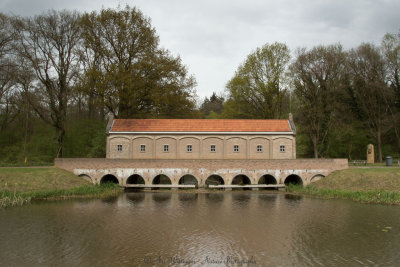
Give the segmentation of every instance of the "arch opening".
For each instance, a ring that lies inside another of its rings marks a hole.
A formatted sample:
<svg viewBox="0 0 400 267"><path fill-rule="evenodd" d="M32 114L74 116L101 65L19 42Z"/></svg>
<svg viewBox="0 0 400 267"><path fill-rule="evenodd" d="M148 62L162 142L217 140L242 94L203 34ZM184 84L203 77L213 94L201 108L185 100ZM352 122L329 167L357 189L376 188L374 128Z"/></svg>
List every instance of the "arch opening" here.
<svg viewBox="0 0 400 267"><path fill-rule="evenodd" d="M217 175L212 175L208 177L205 182L207 188L208 187L210 186L208 185L223 185L225 184L224 180L221 176Z"/></svg>
<svg viewBox="0 0 400 267"><path fill-rule="evenodd" d="M233 179L231 184L234 185L242 185L251 184L251 182L249 178L245 175L241 175L243 174L239 175L238 175L233 178L235 179Z"/></svg>
<svg viewBox="0 0 400 267"><path fill-rule="evenodd" d="M310 181L312 183L320 180L324 178L325 176L320 174L316 174L318 175L313 176Z"/></svg>
<svg viewBox="0 0 400 267"><path fill-rule="evenodd" d="M136 174L129 176L127 180L126 181L127 184L145 184L145 182L142 176L138 175L139 174Z"/></svg>
<svg viewBox="0 0 400 267"><path fill-rule="evenodd" d="M261 176L258 182L259 185L276 185L277 183L277 181L274 176L270 175L271 174L268 174ZM259 189L268 190L278 190L278 188L261 188Z"/></svg>
<svg viewBox="0 0 400 267"><path fill-rule="evenodd" d="M104 176L103 176L100 181L100 184L104 184L109 183L119 184L119 180L113 175L112 174L108 174Z"/></svg>
<svg viewBox="0 0 400 267"><path fill-rule="evenodd" d="M92 183L92 180L90 176L86 174L81 174L79 175L77 176L81 178L82 178L91 183Z"/></svg>
<svg viewBox="0 0 400 267"><path fill-rule="evenodd" d="M234 185L244 186L245 185L250 185L251 183L250 179L245 175L241 175L243 174L239 175L238 175L233 178L235 179L233 179L231 184ZM245 190L251 190L251 188L242 188ZM233 190L235 190L234 188Z"/></svg>
<svg viewBox="0 0 400 267"><path fill-rule="evenodd" d="M161 174L159 175L158 175L153 179L152 184L156 185L159 184L172 184L171 181L171 180L168 176Z"/></svg>
<svg viewBox="0 0 400 267"><path fill-rule="evenodd" d="M258 184L267 184L265 185L273 184L277 184L277 181L274 176L267 174L262 176L261 176L258 182Z"/></svg>
<svg viewBox="0 0 400 267"><path fill-rule="evenodd" d="M198 188L198 180L192 175L187 174L187 175L182 176L179 181L178 183L181 185L195 185L196 188Z"/></svg>
<svg viewBox="0 0 400 267"><path fill-rule="evenodd" d="M290 175L285 179L284 184L287 185L291 184L296 185L303 185L303 182L300 176L293 174L291 175Z"/></svg>

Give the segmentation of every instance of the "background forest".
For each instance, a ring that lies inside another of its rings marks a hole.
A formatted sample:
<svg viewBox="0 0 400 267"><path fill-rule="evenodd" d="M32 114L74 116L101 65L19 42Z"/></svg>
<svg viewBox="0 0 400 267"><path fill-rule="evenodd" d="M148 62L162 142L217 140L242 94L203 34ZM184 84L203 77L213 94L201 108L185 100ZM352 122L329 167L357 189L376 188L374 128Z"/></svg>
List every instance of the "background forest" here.
<svg viewBox="0 0 400 267"><path fill-rule="evenodd" d="M283 43L266 44L250 53L227 83L225 90L213 94L200 102L195 92L196 82L180 59L159 45L159 39L149 20L139 9L128 7L102 10L90 13L79 13L75 11L52 11L33 17L19 17L0 14L0 165L21 164L48 164L53 162L54 157L105 157L105 128L109 114L119 118L226 118L267 119L288 118L288 112L293 113L297 129L297 157L340 157L352 159L365 159L367 143L375 144L376 160L381 161L387 154L399 158L400 150L400 34L389 33L382 37L381 46L365 43L347 51L339 44L316 46L310 49L302 48L292 51Z"/></svg>

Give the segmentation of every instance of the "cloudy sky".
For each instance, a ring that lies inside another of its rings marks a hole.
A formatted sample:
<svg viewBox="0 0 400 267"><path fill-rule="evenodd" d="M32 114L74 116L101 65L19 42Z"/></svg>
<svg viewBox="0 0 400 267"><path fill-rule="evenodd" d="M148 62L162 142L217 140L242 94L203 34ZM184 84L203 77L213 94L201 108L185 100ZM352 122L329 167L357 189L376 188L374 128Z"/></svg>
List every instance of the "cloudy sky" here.
<svg viewBox="0 0 400 267"><path fill-rule="evenodd" d="M200 98L211 95L213 91L218 92L223 92L227 82L233 75L239 64L243 62L248 54L265 43L280 42L286 43L293 51L299 47L312 47L316 45L340 42L346 49L355 47L364 42L370 42L379 45L384 34L388 32L397 33L400 29L400 0L394 0L140 0L136 1L96 0L0 0L0 11L4 13L26 16L39 14L48 9L75 9L81 11L89 11L128 5L138 7L145 15L151 18L152 24L156 29L162 46L168 49L175 55L180 55L189 72L195 75L198 85L196 89Z"/></svg>

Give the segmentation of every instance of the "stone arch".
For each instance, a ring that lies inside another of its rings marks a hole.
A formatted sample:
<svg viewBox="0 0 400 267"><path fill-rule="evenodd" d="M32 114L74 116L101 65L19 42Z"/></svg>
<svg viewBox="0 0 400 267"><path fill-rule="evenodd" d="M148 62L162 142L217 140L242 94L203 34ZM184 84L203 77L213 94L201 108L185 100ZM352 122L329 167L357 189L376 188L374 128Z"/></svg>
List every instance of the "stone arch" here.
<svg viewBox="0 0 400 267"><path fill-rule="evenodd" d="M234 185L240 185L251 184L251 181L249 177L243 174L238 174L240 175L236 175L232 180L231 184Z"/></svg>
<svg viewBox="0 0 400 267"><path fill-rule="evenodd" d="M132 140L130 138L123 136L114 136L109 138L110 141L114 139L125 139L129 141Z"/></svg>
<svg viewBox="0 0 400 267"><path fill-rule="evenodd" d="M103 176L100 180L100 184L111 183L119 184L119 181L117 177L111 174L107 174Z"/></svg>
<svg viewBox="0 0 400 267"><path fill-rule="evenodd" d="M293 138L292 137L282 136L275 136L277 137L273 137L272 140L280 139L284 139L293 140Z"/></svg>
<svg viewBox="0 0 400 267"><path fill-rule="evenodd" d="M87 174L81 174L77 176L81 178L82 178L89 182L93 183L92 178Z"/></svg>
<svg viewBox="0 0 400 267"><path fill-rule="evenodd" d="M260 138L261 139L271 140L269 139L271 138L264 136L253 136L255 137L250 137L249 140L258 139Z"/></svg>
<svg viewBox="0 0 400 267"><path fill-rule="evenodd" d="M175 140L178 140L178 137L169 135L162 135L164 136L159 136L154 139L157 140L167 138Z"/></svg>
<svg viewBox="0 0 400 267"><path fill-rule="evenodd" d="M224 139L224 138L217 136L206 136L208 137L204 137L203 140L206 140L212 138L219 139L223 141Z"/></svg>
<svg viewBox="0 0 400 267"><path fill-rule="evenodd" d="M311 184L313 182L315 182L324 178L325 178L325 176L321 174L317 174L313 176L310 180Z"/></svg>
<svg viewBox="0 0 400 267"><path fill-rule="evenodd" d="M236 139L242 139L246 141L247 139L245 137L239 136L230 136L232 137L227 137L226 140L234 139L238 138Z"/></svg>
<svg viewBox="0 0 400 267"><path fill-rule="evenodd" d="M153 179L152 184L156 185L157 184L172 184L172 180L167 176L163 174L160 174L156 176Z"/></svg>
<svg viewBox="0 0 400 267"><path fill-rule="evenodd" d="M207 188L209 185L224 185L225 183L225 182L222 176L215 174L210 175L207 179L206 178L205 184Z"/></svg>
<svg viewBox="0 0 400 267"><path fill-rule="evenodd" d="M188 139L186 138L192 139L190 138L196 139L200 141L201 139L201 138L194 136L183 136L178 138L179 140Z"/></svg>
<svg viewBox="0 0 400 267"><path fill-rule="evenodd" d="M301 177L295 174L290 174L292 175L287 176L285 180L284 179L284 184L287 185L292 184L299 185L303 185L303 181Z"/></svg>
<svg viewBox="0 0 400 267"><path fill-rule="evenodd" d="M153 138L148 136L142 135L138 135L140 136L136 136L132 138L132 140L139 139L148 139L153 140Z"/></svg>
<svg viewBox="0 0 400 267"><path fill-rule="evenodd" d="M277 184L277 180L274 176L269 174L264 174L266 175L261 176L258 181L258 184L267 184L265 185L273 184Z"/></svg>
<svg viewBox="0 0 400 267"><path fill-rule="evenodd" d="M196 177L190 174L185 174L187 175L183 175L179 180L178 184L183 185L195 185L197 189L198 185L198 181Z"/></svg>
<svg viewBox="0 0 400 267"><path fill-rule="evenodd" d="M132 174L134 175L129 176L126 181L126 184L145 184L145 181L143 177L137 174Z"/></svg>

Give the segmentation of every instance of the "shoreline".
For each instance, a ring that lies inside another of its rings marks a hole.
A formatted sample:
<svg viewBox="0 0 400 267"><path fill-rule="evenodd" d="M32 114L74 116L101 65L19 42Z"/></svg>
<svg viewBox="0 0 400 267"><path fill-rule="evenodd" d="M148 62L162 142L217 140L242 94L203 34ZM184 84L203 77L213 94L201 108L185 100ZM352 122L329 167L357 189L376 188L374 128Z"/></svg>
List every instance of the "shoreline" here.
<svg viewBox="0 0 400 267"><path fill-rule="evenodd" d="M37 200L50 200L80 198L97 198L113 196L123 192L123 189L118 186L113 184L109 185L94 185L83 179L69 172L53 167L40 167L5 167L0 169L0 208L19 206L30 203Z"/></svg>
<svg viewBox="0 0 400 267"><path fill-rule="evenodd" d="M400 205L400 193L396 192L380 190L372 191L349 191L345 190L317 189L311 186L301 187L292 186L292 188L288 189L285 193L294 195L312 197L322 199L340 199L349 200L366 204L373 204L396 205Z"/></svg>
<svg viewBox="0 0 400 267"><path fill-rule="evenodd" d="M363 203L372 204L400 205L400 168L396 167L380 167L382 166L366 167L349 167L348 169L333 172L326 177L316 182L304 187L294 186L290 186L286 188L287 192L298 195L310 196L319 198L328 199L334 198L339 199L345 199Z"/></svg>

